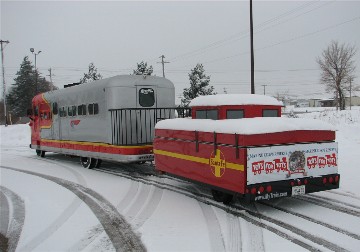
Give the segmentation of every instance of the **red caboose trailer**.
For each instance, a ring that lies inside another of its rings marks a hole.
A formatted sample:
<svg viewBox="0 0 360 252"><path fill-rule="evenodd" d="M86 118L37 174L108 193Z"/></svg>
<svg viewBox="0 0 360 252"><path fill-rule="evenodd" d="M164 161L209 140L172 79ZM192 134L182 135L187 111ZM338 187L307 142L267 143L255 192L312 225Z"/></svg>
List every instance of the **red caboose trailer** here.
<svg viewBox="0 0 360 252"><path fill-rule="evenodd" d="M198 97L191 102L192 112L192 118L182 118L159 121L155 128L154 151L157 170L176 176L210 186L215 200L229 203L235 195L243 196L249 201L253 201L298 195L338 188L340 176L338 172L337 162L338 148L333 127L321 121L305 119L289 118L281 118L281 111L282 103L271 97L259 95L237 95L217 95Z"/></svg>

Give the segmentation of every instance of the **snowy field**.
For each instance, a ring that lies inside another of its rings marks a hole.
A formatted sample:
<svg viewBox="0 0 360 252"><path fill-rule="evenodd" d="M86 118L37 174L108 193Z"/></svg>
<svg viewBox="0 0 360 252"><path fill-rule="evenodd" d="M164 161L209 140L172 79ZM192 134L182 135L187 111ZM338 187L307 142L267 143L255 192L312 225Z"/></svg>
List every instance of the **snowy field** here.
<svg viewBox="0 0 360 252"><path fill-rule="evenodd" d="M308 195L301 198L283 198L263 204L259 203L244 206L247 210L238 211L236 207L225 207L189 193L181 192L206 192L206 190L187 183L165 177L145 176L150 164L145 167L107 164L103 167L114 172L108 173L97 170L85 170L76 159L48 152L44 158L37 157L34 150L29 149L30 137L30 129L28 125L1 126L0 185L0 251L6 242L10 251L103 251L140 250L155 251L341 251L358 251L360 244L360 172L358 159L360 155L360 107L354 107L350 110L339 112L327 109L322 111L297 114L303 118L315 118L332 124L338 129L336 138L339 145L339 172L341 176L340 189ZM302 108L299 112L306 112L311 110ZM131 179L130 174L136 175L136 179Z"/></svg>

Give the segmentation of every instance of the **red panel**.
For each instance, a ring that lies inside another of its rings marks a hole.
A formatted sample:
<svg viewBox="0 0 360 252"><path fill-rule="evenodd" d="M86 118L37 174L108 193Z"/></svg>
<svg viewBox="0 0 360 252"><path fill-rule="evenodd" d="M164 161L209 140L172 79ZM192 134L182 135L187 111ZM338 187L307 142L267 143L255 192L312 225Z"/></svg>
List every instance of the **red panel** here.
<svg viewBox="0 0 360 252"><path fill-rule="evenodd" d="M137 147L131 148L133 147L125 147L127 146L122 147L107 145L92 143L86 143L78 144L75 142L64 142L53 140L55 141L42 141L41 140L40 145L44 146L74 150L78 150L85 151L105 153L114 154L129 155L152 154L153 150L151 146ZM33 145L34 144L38 143L36 141L32 141Z"/></svg>
<svg viewBox="0 0 360 252"><path fill-rule="evenodd" d="M233 147L228 147L222 146L218 148L222 153L222 157L226 164L226 168L221 170L223 171L221 177L216 177L214 169L209 163L211 157L214 157L214 146L207 144L199 144L199 152L196 152L196 145L192 143L180 141L175 141L158 138L154 140L154 149L187 156L186 158L178 157L172 157L155 153L156 169L189 179L229 190L240 193L244 193L246 182L246 168L243 166L243 171L235 170L227 167L229 163L245 165L245 150L239 151L239 159L236 159L236 149ZM208 161L208 163L202 163L195 160L188 160L191 159L195 159L200 157L204 161Z"/></svg>
<svg viewBox="0 0 360 252"><path fill-rule="evenodd" d="M300 131L292 131L271 133L261 134L245 135L237 134L238 140L238 144L241 146L257 146L261 145L284 144L297 143L308 142L331 141L335 140L335 131L315 130L302 130ZM157 129L154 134L158 137L172 138L192 141L196 141L195 135L195 131L167 130ZM235 134L216 133L216 140L218 144L223 144L236 145ZM204 132L198 132L198 142L214 142L214 133Z"/></svg>

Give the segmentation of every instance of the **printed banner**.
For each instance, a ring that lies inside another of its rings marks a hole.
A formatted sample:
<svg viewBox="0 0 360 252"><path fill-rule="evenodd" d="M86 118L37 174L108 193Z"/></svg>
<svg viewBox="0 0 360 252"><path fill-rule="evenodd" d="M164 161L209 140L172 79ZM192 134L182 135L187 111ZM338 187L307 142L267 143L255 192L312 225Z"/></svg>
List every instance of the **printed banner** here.
<svg viewBox="0 0 360 252"><path fill-rule="evenodd" d="M335 141L331 143L299 144L294 145L251 148L247 148L247 184L249 185L259 183L283 180L312 176L316 177L317 176L336 173L338 172L338 145Z"/></svg>

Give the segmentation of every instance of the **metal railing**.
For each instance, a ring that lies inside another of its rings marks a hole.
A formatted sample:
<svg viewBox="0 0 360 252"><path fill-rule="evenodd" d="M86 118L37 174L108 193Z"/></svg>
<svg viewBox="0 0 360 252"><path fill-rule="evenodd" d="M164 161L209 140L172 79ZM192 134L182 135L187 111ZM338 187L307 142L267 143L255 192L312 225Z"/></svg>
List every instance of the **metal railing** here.
<svg viewBox="0 0 360 252"><path fill-rule="evenodd" d="M152 144L154 137L155 126L157 122L166 119L170 119L178 117L182 118L191 116L191 108L128 108L124 109L110 109L111 121L112 143L114 145L139 145Z"/></svg>

